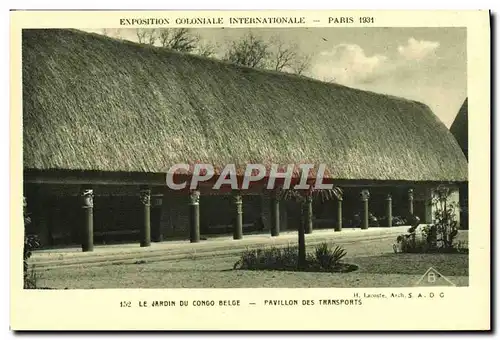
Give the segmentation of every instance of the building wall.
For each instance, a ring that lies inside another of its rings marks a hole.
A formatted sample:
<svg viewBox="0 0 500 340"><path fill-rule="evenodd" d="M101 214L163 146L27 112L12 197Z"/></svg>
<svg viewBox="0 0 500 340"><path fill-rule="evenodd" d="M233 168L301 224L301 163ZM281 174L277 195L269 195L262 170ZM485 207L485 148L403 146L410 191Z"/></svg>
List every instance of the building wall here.
<svg viewBox="0 0 500 340"><path fill-rule="evenodd" d="M201 235L228 234L232 233L236 214L236 207L231 195L225 194L223 195L202 195L199 200L200 220L200 229ZM187 194L183 193L174 193L165 189L162 200L161 225L162 234L164 239L171 237L189 237L189 198ZM243 217L244 233L270 231L270 202L269 197L258 195L243 195Z"/></svg>
<svg viewBox="0 0 500 340"><path fill-rule="evenodd" d="M162 206L160 222L160 229L162 233L163 239L182 236L189 235L189 197L186 195L178 195L176 196L163 194L162 199Z"/></svg>

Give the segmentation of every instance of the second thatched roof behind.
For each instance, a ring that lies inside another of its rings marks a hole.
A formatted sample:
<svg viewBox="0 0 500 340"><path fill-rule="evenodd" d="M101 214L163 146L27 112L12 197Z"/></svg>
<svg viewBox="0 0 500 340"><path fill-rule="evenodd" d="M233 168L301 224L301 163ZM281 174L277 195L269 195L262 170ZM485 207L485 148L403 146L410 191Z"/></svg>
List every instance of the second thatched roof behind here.
<svg viewBox="0 0 500 340"><path fill-rule="evenodd" d="M462 150L466 158L468 158L468 99L466 98L450 128L451 133L454 135Z"/></svg>
<svg viewBox="0 0 500 340"><path fill-rule="evenodd" d="M228 163L236 163L241 170L248 163L280 164L297 163L325 163L329 171L327 177L338 179L365 180L460 181L467 180L467 163L454 137L425 104L295 76L240 67L220 62L76 31L74 30L23 30L23 81L24 169L53 169L143 172L164 172L175 163L211 163L220 169Z"/></svg>

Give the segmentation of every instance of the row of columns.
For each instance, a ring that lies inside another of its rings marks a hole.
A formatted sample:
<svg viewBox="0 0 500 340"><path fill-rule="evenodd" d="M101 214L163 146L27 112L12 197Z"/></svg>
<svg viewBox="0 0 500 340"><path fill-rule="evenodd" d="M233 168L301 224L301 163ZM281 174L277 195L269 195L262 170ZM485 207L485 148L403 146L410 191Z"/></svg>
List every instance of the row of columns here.
<svg viewBox="0 0 500 340"><path fill-rule="evenodd" d="M191 242L199 242L200 238L199 200L200 193L197 190L191 193L190 226L190 238ZM233 200L235 207L235 213L233 227L233 239L237 240L242 238L243 232L243 221L242 196L239 192L233 195ZM271 236L275 237L280 235L280 200L273 194L270 199L271 231ZM311 196L307 196L301 213L304 218L303 219L305 234L310 234L313 230L313 200ZM362 218L361 229L369 229L369 204L370 192L365 189L361 191L361 200L363 204L363 214ZM337 197L337 222L334 228L335 231L342 231L342 226L343 196ZM386 198L387 214L387 227L392 227L392 197L389 193ZM413 214L413 189L409 189L408 193L409 209L410 214Z"/></svg>
<svg viewBox="0 0 500 340"><path fill-rule="evenodd" d="M83 221L84 223L82 239L82 251L86 252L93 251L94 247L93 236L94 236L93 215L93 202L94 194L92 188L84 188L81 193L84 216ZM151 191L149 188L141 188L139 194L140 201L142 205L142 221L140 231L140 247L149 247L151 244ZM195 243L200 241L200 209L199 205L200 191L192 191L190 194L189 207L189 220L190 242ZM233 200L235 207L234 211L233 236L235 240L241 239L243 235L243 205L242 196L240 192L233 194ZM270 201L271 209L271 235L275 237L280 235L280 200L273 194ZM302 216L304 216L304 230L307 235L313 232L313 215L312 196L307 196L303 207ZM369 201L370 193L366 189L361 191L361 200L363 204L363 214L362 218L361 229L368 229L369 225ZM343 198L338 196L337 203L337 223L335 227L335 231L342 231L342 208ZM387 226L392 227L392 198L390 194L386 197L387 209ZM408 190L409 210L410 214L413 214L413 189Z"/></svg>
<svg viewBox="0 0 500 340"><path fill-rule="evenodd" d="M190 209L189 215L190 243L196 243L200 241L200 210L199 205L200 191L192 191L190 194ZM233 195L233 200L235 207L235 213L233 227L233 239L237 240L242 239L243 235L243 202L241 194L238 193Z"/></svg>
<svg viewBox="0 0 500 340"><path fill-rule="evenodd" d="M84 216L83 221L84 224L82 230L82 251L85 252L93 251L94 247L93 206L94 208L93 201L94 195L93 190L89 188L84 188L81 193L82 199L82 207ZM141 188L139 194L139 199L142 205L142 216L140 228L140 247L149 247L151 244L151 190L148 188Z"/></svg>

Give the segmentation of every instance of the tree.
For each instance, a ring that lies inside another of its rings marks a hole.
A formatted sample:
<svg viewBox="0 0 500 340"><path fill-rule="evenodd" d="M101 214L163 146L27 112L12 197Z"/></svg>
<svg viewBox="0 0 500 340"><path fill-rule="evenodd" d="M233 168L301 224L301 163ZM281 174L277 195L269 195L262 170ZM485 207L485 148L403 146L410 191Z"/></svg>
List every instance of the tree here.
<svg viewBox="0 0 500 340"><path fill-rule="evenodd" d="M271 61L271 68L276 71L283 71L288 68L291 68L294 62L297 57L297 46L285 44L278 36L272 38L273 52L270 57Z"/></svg>
<svg viewBox="0 0 500 340"><path fill-rule="evenodd" d="M209 43L199 43L193 53L207 58L215 56L217 48L217 46L213 44Z"/></svg>
<svg viewBox="0 0 500 340"><path fill-rule="evenodd" d="M266 68L271 52L270 49L270 45L262 39L250 32L240 40L233 41L225 55L224 59L232 63L253 68Z"/></svg>
<svg viewBox="0 0 500 340"><path fill-rule="evenodd" d="M148 34L148 30L146 29L137 29L136 31L136 35L139 43L141 44L145 44L147 39Z"/></svg>
<svg viewBox="0 0 500 340"><path fill-rule="evenodd" d="M186 28L163 28L161 29L137 29L136 32L138 42L142 44L157 45L157 43L164 48L175 50L180 52L197 54L206 57L211 57L216 54L217 46L207 42L202 43L200 37L191 33L190 29Z"/></svg>
<svg viewBox="0 0 500 340"><path fill-rule="evenodd" d="M311 62L311 56L309 55L304 55L302 56L298 56L292 63L291 69L293 73L298 74L296 75L301 75L306 71L309 69Z"/></svg>
<svg viewBox="0 0 500 340"><path fill-rule="evenodd" d="M156 31L155 29L151 29L150 31L149 29L147 36L146 34L147 42L147 43L151 45L155 45L157 38Z"/></svg>
<svg viewBox="0 0 500 340"><path fill-rule="evenodd" d="M114 29L104 28L101 30L101 34L105 36L111 37L117 39L121 39L121 30L119 29Z"/></svg>
<svg viewBox="0 0 500 340"><path fill-rule="evenodd" d="M200 39L196 36L191 34L190 30L187 28L175 28L173 29L158 29L158 39L162 47L171 49L182 52L192 52L196 49Z"/></svg>
<svg viewBox="0 0 500 340"><path fill-rule="evenodd" d="M303 55L296 44L291 44L284 41L278 36L272 37L268 42L250 32L239 40L232 42L227 51L224 59L230 62L240 65L249 67L270 69L276 71L294 73L300 75L304 73L310 66L311 57L307 55Z"/></svg>

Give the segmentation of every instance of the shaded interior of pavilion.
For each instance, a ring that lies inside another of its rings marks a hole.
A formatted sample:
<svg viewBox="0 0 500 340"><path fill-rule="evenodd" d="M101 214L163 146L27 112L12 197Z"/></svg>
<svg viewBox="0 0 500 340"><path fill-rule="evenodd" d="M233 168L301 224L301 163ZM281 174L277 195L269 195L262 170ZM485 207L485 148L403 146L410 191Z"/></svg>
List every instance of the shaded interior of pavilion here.
<svg viewBox="0 0 500 340"><path fill-rule="evenodd" d="M141 246L148 246L153 242L176 240L202 241L206 238L218 235L232 235L237 240L249 234L270 234L277 237L281 231L298 230L300 223L304 223L306 233L312 233L316 229L333 229L340 232L343 228L379 228L408 225L412 215L419 216L421 223L431 223L429 187L424 186L342 187L342 197L326 200L316 197L301 203L291 200L276 199L272 191L246 194L232 192L221 194L205 194L198 192L175 192L164 188L131 186L112 187L99 185L87 186L67 185L60 186L30 183L25 185L26 208L33 222L27 228L27 232L39 235L43 248L52 248L81 245L83 250L91 251L94 245L138 242Z"/></svg>

